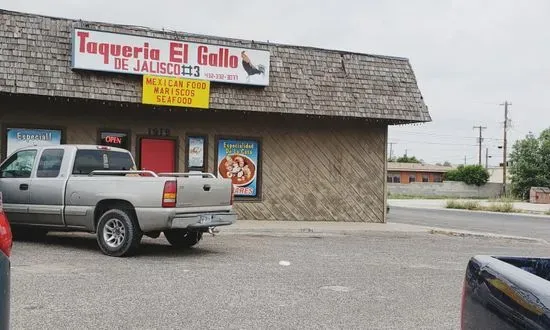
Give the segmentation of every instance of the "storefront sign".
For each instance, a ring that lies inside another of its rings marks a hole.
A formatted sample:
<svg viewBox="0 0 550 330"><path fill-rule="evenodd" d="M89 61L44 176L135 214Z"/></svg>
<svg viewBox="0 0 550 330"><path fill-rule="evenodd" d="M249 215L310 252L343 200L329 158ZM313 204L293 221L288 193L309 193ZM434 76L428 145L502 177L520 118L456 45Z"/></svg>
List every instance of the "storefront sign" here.
<svg viewBox="0 0 550 330"><path fill-rule="evenodd" d="M265 86L269 85L270 52L261 50L229 47L175 40L162 39L82 29L74 29L72 39L72 69L79 69L144 75L148 74L177 77L186 77L205 80L230 83Z"/></svg>
<svg viewBox="0 0 550 330"><path fill-rule="evenodd" d="M7 128L6 145L7 143L7 155L9 155L18 149L29 146L58 145L60 145L62 140L62 130L38 129L12 128Z"/></svg>
<svg viewBox="0 0 550 330"><path fill-rule="evenodd" d="M231 179L235 188L235 196L254 197L258 197L258 179L259 175L258 170L259 146L258 141L253 140L219 139L217 147L217 169L219 177Z"/></svg>
<svg viewBox="0 0 550 330"><path fill-rule="evenodd" d="M100 145L115 147L126 149L129 150L129 137L127 133L121 132L113 132L105 131L100 133L101 137Z"/></svg>
<svg viewBox="0 0 550 330"><path fill-rule="evenodd" d="M210 89L210 81L166 77L143 75L143 85L142 104L160 105L199 108L207 109L209 107Z"/></svg>

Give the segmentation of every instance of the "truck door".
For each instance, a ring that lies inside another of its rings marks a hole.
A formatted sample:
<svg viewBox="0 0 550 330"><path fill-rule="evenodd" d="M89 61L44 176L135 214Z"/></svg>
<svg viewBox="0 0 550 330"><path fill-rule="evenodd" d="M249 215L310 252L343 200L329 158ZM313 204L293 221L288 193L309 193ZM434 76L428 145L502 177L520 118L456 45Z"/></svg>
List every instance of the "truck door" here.
<svg viewBox="0 0 550 330"><path fill-rule="evenodd" d="M2 194L4 206L4 210L9 218L10 223L28 223L30 220L28 210L28 205L30 201L30 194L31 174L35 164L37 150L33 149L27 149L15 153L8 158L0 167L0 190Z"/></svg>
<svg viewBox="0 0 550 330"><path fill-rule="evenodd" d="M64 225L63 217L64 195L64 191L66 179L65 174L67 171L68 164L64 164L64 149L52 147L43 149L38 162L36 173L32 178L31 183L30 194L29 213L32 217L32 223L50 225Z"/></svg>

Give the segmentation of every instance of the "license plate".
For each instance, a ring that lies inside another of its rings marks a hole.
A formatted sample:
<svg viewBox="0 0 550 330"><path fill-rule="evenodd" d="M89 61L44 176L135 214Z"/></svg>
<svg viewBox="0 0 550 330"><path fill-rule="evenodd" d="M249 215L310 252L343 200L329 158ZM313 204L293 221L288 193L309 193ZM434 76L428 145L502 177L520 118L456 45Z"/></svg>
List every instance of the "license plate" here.
<svg viewBox="0 0 550 330"><path fill-rule="evenodd" d="M211 215L200 215L199 218L199 222L202 224L208 223L212 222L213 216Z"/></svg>

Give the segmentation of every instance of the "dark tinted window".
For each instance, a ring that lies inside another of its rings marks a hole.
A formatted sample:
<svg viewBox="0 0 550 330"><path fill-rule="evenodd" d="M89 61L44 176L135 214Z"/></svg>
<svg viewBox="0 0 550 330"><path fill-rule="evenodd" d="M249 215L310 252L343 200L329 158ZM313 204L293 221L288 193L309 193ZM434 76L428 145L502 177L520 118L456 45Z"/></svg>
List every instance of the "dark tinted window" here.
<svg viewBox="0 0 550 330"><path fill-rule="evenodd" d="M64 153L64 149L47 149L42 152L39 162L36 176L44 178L53 178L58 176L60 171L61 166Z"/></svg>
<svg viewBox="0 0 550 330"><path fill-rule="evenodd" d="M16 153L11 156L6 162L4 162L0 169L0 177L5 178L30 178L34 164L37 151L35 150L25 150Z"/></svg>
<svg viewBox="0 0 550 330"><path fill-rule="evenodd" d="M76 154L75 163L73 169L73 174L88 174L95 170L131 170L134 165L129 153L104 150L78 150Z"/></svg>

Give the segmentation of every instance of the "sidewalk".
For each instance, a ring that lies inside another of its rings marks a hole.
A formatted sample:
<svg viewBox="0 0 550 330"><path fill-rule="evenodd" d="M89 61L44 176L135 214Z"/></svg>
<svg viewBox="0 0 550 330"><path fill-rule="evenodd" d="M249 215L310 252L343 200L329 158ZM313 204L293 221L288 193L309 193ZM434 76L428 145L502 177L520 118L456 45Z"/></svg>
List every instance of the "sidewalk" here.
<svg viewBox="0 0 550 330"><path fill-rule="evenodd" d="M390 206L403 207L417 208L432 209L445 209L446 203L445 199L438 200L434 199L388 199L388 203ZM523 202L512 202L515 209L521 210L527 213L532 213L542 215L546 212L550 211L550 204L534 204ZM487 206L496 202L491 202L487 200L473 200L479 202L481 206Z"/></svg>
<svg viewBox="0 0 550 330"><path fill-rule="evenodd" d="M268 221L238 220L235 224L218 228L222 234L263 235L287 237L310 237L338 235L354 235L376 232L407 233L419 233L440 234L453 236L468 237L497 238L510 239L547 244L544 240L526 237L495 234L491 233L479 232L414 225L395 223L375 223L353 222L330 222L320 221L316 222L304 221Z"/></svg>

